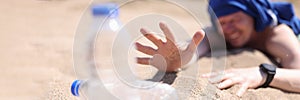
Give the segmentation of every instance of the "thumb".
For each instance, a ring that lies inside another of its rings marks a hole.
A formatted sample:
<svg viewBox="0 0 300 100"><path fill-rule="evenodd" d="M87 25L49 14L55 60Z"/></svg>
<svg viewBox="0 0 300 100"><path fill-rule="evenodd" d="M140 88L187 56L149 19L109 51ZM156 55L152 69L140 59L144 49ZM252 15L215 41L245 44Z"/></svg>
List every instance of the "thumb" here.
<svg viewBox="0 0 300 100"><path fill-rule="evenodd" d="M190 51L194 51L203 39L205 35L205 32L202 30L198 31L194 34L194 35L191 42L188 46L187 50Z"/></svg>

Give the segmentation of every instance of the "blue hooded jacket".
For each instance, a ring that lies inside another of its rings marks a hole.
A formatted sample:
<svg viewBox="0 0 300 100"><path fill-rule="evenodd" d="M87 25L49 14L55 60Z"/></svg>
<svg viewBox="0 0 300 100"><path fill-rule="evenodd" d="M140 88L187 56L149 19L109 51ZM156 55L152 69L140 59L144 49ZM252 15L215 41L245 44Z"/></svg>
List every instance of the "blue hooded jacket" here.
<svg viewBox="0 0 300 100"><path fill-rule="evenodd" d="M215 13L217 17L219 17L231 14L240 11L242 11L247 14L254 18L255 22L255 30L259 32L263 31L265 28L272 25L284 24L288 25L294 32L296 36L300 34L300 21L295 14L293 7L293 5L287 2L271 2L267 0L209 0L209 4L212 9Z"/></svg>

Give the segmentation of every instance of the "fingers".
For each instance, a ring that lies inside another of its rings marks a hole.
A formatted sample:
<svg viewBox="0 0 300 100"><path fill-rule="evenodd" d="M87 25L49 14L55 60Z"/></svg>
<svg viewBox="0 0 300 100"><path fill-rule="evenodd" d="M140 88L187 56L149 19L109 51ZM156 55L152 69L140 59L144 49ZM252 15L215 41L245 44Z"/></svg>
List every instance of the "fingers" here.
<svg viewBox="0 0 300 100"><path fill-rule="evenodd" d="M146 65L150 65L150 62L151 58L137 58L137 63L139 64Z"/></svg>
<svg viewBox="0 0 300 100"><path fill-rule="evenodd" d="M186 51L189 51L194 52L197 47L203 39L205 35L205 33L202 29L201 31L196 32L192 39L191 43L188 45L188 47Z"/></svg>
<svg viewBox="0 0 300 100"><path fill-rule="evenodd" d="M222 89L233 85L233 81L230 79L228 79L224 81L219 84L218 87L220 89Z"/></svg>
<svg viewBox="0 0 300 100"><path fill-rule="evenodd" d="M159 39L152 34L149 33L149 32L142 28L140 31L146 38L152 42L157 46L159 47L163 45L163 41L160 39Z"/></svg>
<svg viewBox="0 0 300 100"><path fill-rule="evenodd" d="M234 78L229 78L220 83L218 86L219 89L222 89L230 87L241 82L242 79L238 77L232 77Z"/></svg>
<svg viewBox="0 0 300 100"><path fill-rule="evenodd" d="M220 79L216 81L216 83L223 82L221 81L227 80L235 76L236 75L232 73L228 73L226 74L221 76Z"/></svg>
<svg viewBox="0 0 300 100"><path fill-rule="evenodd" d="M165 23L160 22L159 24L160 28L163 32L165 35L167 39L168 40L174 43L175 41L175 39L173 35L170 30ZM168 42L168 41L167 40L167 42Z"/></svg>
<svg viewBox="0 0 300 100"><path fill-rule="evenodd" d="M239 83L241 83L243 80L239 77L233 77L235 78L231 78L224 81L218 85L218 88L221 89L227 88ZM247 82L244 83L243 82L240 88L237 92L236 95L240 97L246 92L249 86L249 83Z"/></svg>
<svg viewBox="0 0 300 100"><path fill-rule="evenodd" d="M240 97L246 92L249 86L250 85L246 82L247 83L242 84L236 95Z"/></svg>
<svg viewBox="0 0 300 100"><path fill-rule="evenodd" d="M225 71L225 74L219 73L221 72L216 72L207 74L203 74L202 77L207 78L211 78L212 76L212 79L217 78L217 81L213 82L215 83L219 83L217 87L220 89L222 89L230 87L234 85L239 84L241 85L239 90L237 91L236 95L240 97L245 93L251 84L254 84L249 82L251 82L251 79L246 79L248 78L242 75L237 73L238 70L234 69L230 69ZM212 81L211 83L213 83Z"/></svg>
<svg viewBox="0 0 300 100"><path fill-rule="evenodd" d="M136 49L139 51L148 55L152 55L156 54L157 51L151 47L147 46L145 46L137 42L136 43Z"/></svg>

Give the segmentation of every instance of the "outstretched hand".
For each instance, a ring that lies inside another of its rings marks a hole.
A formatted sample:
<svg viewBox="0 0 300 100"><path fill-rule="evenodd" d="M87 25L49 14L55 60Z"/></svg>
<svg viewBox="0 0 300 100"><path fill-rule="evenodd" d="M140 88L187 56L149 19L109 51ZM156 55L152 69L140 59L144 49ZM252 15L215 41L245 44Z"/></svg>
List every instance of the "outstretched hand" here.
<svg viewBox="0 0 300 100"><path fill-rule="evenodd" d="M237 91L236 95L240 97L248 90L246 89L256 88L260 86L264 83L266 79L266 75L264 73L260 72L259 67L255 67L251 68L245 68L233 69L225 70L224 73L220 72L217 72L205 74L202 75L203 78L210 78L214 79L215 78L220 78L218 79L210 82L213 83L218 83L218 86L216 86L220 89L224 89L230 87L234 85L240 85L240 89ZM218 76L223 75L220 77Z"/></svg>
<svg viewBox="0 0 300 100"><path fill-rule="evenodd" d="M140 31L146 38L155 44L158 48L159 49L155 49L151 47L143 45L137 42L136 41L136 46L137 50L148 55L151 55L152 57L143 58L139 57L137 59L137 63L145 65L151 65L157 68L157 69L165 71L170 72L178 70L181 66L186 64L192 59L193 55L194 54L197 47L204 37L205 34L203 30L196 32L193 37L192 40L184 50L180 49L176 46L176 42L174 37L172 33L165 23L159 23L160 28L163 32L166 37L166 42L164 42L160 39L151 34L145 29L142 28Z"/></svg>

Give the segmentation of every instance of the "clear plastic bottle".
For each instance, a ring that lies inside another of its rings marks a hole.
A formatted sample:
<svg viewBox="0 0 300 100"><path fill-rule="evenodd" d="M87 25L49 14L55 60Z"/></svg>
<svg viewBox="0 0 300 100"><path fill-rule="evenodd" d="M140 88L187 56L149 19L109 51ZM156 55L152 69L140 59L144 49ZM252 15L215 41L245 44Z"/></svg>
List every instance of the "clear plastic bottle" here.
<svg viewBox="0 0 300 100"><path fill-rule="evenodd" d="M108 100L120 99L125 100L156 100L160 99L167 100L174 100L178 99L175 89L171 86L166 84L160 83L141 80L136 79L129 66L128 61L132 61L132 57L128 57L128 52L130 45L132 41L132 37L123 29L121 29L121 23L118 17L119 13L117 4L109 3L94 5L92 9L93 20L91 25L92 31L89 33L85 42L88 43L88 47L80 52L87 52L83 53L86 59L79 59L86 63L76 67L75 68L76 73L86 73L84 74L76 74L82 80L75 80L71 87L71 91L74 96L78 96L80 99L99 100L99 99ZM83 77L81 76L86 74L90 74Z"/></svg>
<svg viewBox="0 0 300 100"><path fill-rule="evenodd" d="M118 12L117 5L113 3L105 3L101 4L96 4L91 7L92 12L88 12L83 15L83 19L79 25L76 35L75 39L74 48L74 66L77 77L81 80L75 80L71 86L71 90L72 94L80 99L96 100L99 99L115 99L115 97L108 91L107 87L112 87L112 83L117 79L113 71L112 67L105 67L107 66L111 66L112 62L110 61L112 57L111 58L112 41L120 27L120 22L118 18Z"/></svg>

